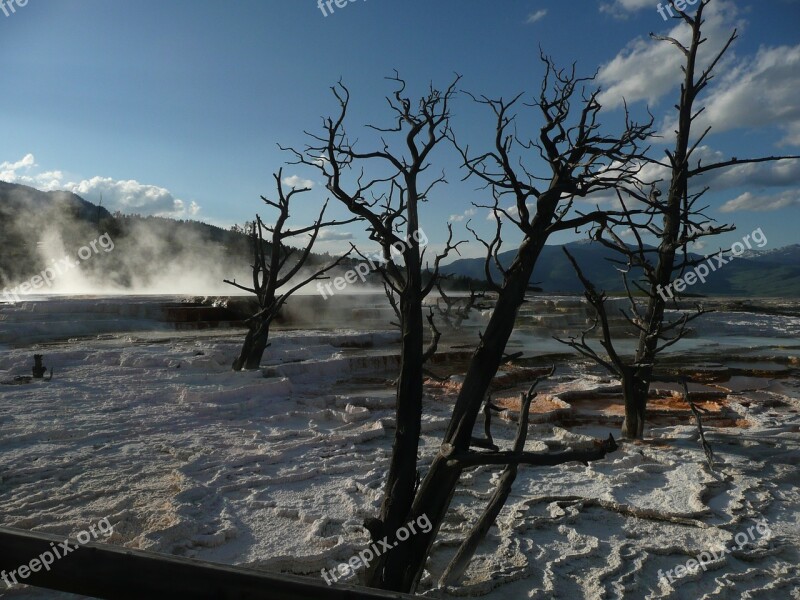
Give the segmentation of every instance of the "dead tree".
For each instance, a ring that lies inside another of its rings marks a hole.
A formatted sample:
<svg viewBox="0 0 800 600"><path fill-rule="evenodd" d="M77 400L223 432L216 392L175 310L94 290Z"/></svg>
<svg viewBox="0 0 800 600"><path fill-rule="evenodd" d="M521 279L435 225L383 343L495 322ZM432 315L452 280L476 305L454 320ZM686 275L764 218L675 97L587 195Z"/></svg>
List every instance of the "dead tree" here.
<svg viewBox="0 0 800 600"><path fill-rule="evenodd" d="M496 487L486 507L460 546L439 580L440 587L456 586L462 577L479 545L495 522L510 495L521 462L516 462L516 458L523 458L525 454L524 449L528 433L530 406L538 394L535 390L539 383L553 374L555 370L554 365L546 375L536 378L527 391L520 394L520 410L517 431L512 450L506 455L512 458L505 466L500 476ZM581 462L604 457L607 452L613 452L617 447L612 435L606 442L597 444L593 451L564 452L552 455L554 459L553 464L561 464L565 458ZM491 413L500 410L487 401L484 411L485 439L473 439L472 446L487 448L498 453L499 449L494 443L491 434Z"/></svg>
<svg viewBox="0 0 800 600"><path fill-rule="evenodd" d="M607 135L600 132L598 92L581 95L581 89L590 79L576 77L575 72L556 69L549 58L542 56L546 71L541 91L534 101L544 120L536 141L522 141L516 131L514 110L522 95L509 102L484 98L477 100L493 111L496 121L494 148L482 154L472 155L468 148L459 148L469 177L479 179L491 192L494 203L488 206L498 220L495 236L490 242L478 239L486 248L485 272L488 285L499 294L494 310L470 363L441 446L415 497L410 518L426 515L434 527L427 533L420 533L399 546L384 566L384 586L406 592L415 590L440 526L443 521L463 470L475 465L555 465L573 461L597 460L616 448L612 438L590 451L571 451L550 453L482 452L471 450L472 432L491 383L504 359L506 346L514 326L518 310L529 288L532 272L547 239L553 233L619 217L617 213L599 210L583 214L571 211L574 199L599 191L614 189L623 181L636 178L643 155L639 145L651 135L652 119L642 125L627 119L624 131L618 135ZM499 261L502 220L510 221L519 229L523 237L511 266L504 268ZM542 158L549 172L546 176L537 176L527 169L517 152L524 154L532 150ZM502 274L502 282L495 281L491 271L492 264ZM507 198L514 204L513 212L500 205ZM573 106L577 95L582 106L576 116Z"/></svg>
<svg viewBox="0 0 800 600"><path fill-rule="evenodd" d="M297 277L304 268L311 268L308 264L312 249L321 229L325 227L345 224L360 220L356 218L343 221L324 221L327 201L321 210L317 219L312 225L295 229L287 228L291 201L296 195L308 192L311 188L293 188L287 194L281 181L282 169L274 177L277 189L277 201L261 196L264 203L278 211L275 225L265 225L258 214L250 232L253 253L252 276L252 288L239 284L235 280L225 282L239 289L256 295L259 310L247 320L249 329L238 358L233 362L233 370L258 369L267 346L271 324L292 294L312 281L325 278L324 274L337 266L351 254L352 250L327 265ZM299 239L301 235L309 238L301 251L288 246L287 240ZM265 238L265 231L268 235L269 244Z"/></svg>
<svg viewBox="0 0 800 600"><path fill-rule="evenodd" d="M442 287L441 283L437 282L436 287L439 293L439 297L436 303L436 308L440 317L449 328L459 330L464 320L468 319L470 314L478 300L485 297L485 293L475 291L470 285L469 296L465 297L451 297L446 294Z"/></svg>
<svg viewBox="0 0 800 600"><path fill-rule="evenodd" d="M442 335L435 323L433 307L429 307L429 312L426 316L428 324L430 338L428 346L423 353L423 364L428 362L436 352ZM383 283L385 294L398 322L389 323L402 331L402 315L396 295L385 279Z"/></svg>
<svg viewBox="0 0 800 600"><path fill-rule="evenodd" d="M699 438L701 442L707 461L710 470L714 471L714 454L712 449L705 436L702 420L701 412L709 412L705 409L697 406L691 399L688 387L688 379L684 377L681 382L684 390L684 400L689 406L695 418L698 429Z"/></svg>
<svg viewBox="0 0 800 600"><path fill-rule="evenodd" d="M426 316L429 332L429 344L423 355L423 364L427 363L437 352L442 334L436 324L435 316L438 315L449 329L458 329L469 314L478 299L484 297L484 293L479 293L470 288L470 295L466 298L452 298L446 295L441 286L441 281L448 278L444 275L438 274L435 285L440 295L435 304L427 307L429 311ZM394 292L384 280L384 291L398 321L390 324L399 328L401 317L400 308ZM426 369L425 374L439 381L447 380Z"/></svg>
<svg viewBox="0 0 800 600"><path fill-rule="evenodd" d="M36 354L34 357L34 365L32 369L33 378L38 379L42 379L47 372L47 368L43 364L43 355Z"/></svg>
<svg viewBox="0 0 800 600"><path fill-rule="evenodd" d="M518 463L511 463L506 465L500 477L496 488L485 509L464 540L459 547L455 555L441 577L439 583L440 587L444 587L456 585L466 570L477 548L495 522L509 496L518 472ZM527 392L520 395L520 408L518 428L512 451L519 456L523 454L528 432L530 404L537 395L535 389L544 377L540 377L533 382ZM491 415L494 408L488 400L484 410L486 440L473 440L472 445L499 451L498 447L494 445L491 433ZM547 376L551 376L555 370L554 366Z"/></svg>
<svg viewBox="0 0 800 600"><path fill-rule="evenodd" d="M697 258L690 254L689 247L699 239L734 230L732 226L715 224L698 202L708 190L707 186L691 191L691 181L700 175L735 165L782 160L796 156L737 159L704 165L692 157L710 131L710 126L692 142L692 125L706 108L695 109L695 101L712 79L714 70L738 35L734 30L723 47L702 70L697 64L701 46L706 40L702 35L704 9L712 0L703 0L693 17L675 8L690 29L691 41L688 46L675 39L651 34L653 38L674 44L686 59L682 68L684 76L676 109L678 114L674 151L666 151L667 162L648 160L668 171L668 187L665 195L658 191L655 181L649 193L645 193L641 182L628 182L618 190L619 200L626 209L623 195L632 198L642 210L628 211L624 220L596 230L594 239L616 251L620 256L618 263L627 292L629 310L621 313L639 334L634 357L627 357L615 351L605 306L606 296L594 288L570 256L572 263L585 287L587 299L597 312L604 355L597 353L586 339L586 331L579 339L561 340L618 376L622 380L625 409L625 418L622 429L623 438L643 438L649 390L659 353L676 343L686 335L688 323L707 312L700 305L693 311L684 311L672 320L665 313L669 305L678 308L681 291L671 285L674 279L685 276L688 283L697 282L695 270L706 263L705 272L725 262L722 251L711 257ZM635 243L629 246L614 231L614 226L622 224L634 234ZM644 302L637 302L631 292L631 285L644 294ZM644 240L650 237L657 239L657 248L648 247Z"/></svg>
<svg viewBox="0 0 800 600"><path fill-rule="evenodd" d="M423 390L424 335L423 301L437 281L440 262L462 242L454 243L451 227L443 252L434 257L431 280L423 284L426 250L420 242L424 234L419 220L419 204L428 200L434 187L445 182L444 175L427 177L431 154L448 137L450 130L450 105L460 76L445 91L432 88L416 104L405 95L406 83L397 74L389 78L397 87L387 100L393 123L387 127L369 126L378 138L373 149L364 152L349 139L345 126L350 98L349 90L341 83L331 88L340 108L336 117L324 119L322 134L308 134L312 140L303 151L291 150L299 163L318 169L332 195L353 214L367 222L370 239L380 244L383 260L378 269L392 295L396 295L401 333L401 365L397 381L396 404L397 425L380 515L364 523L376 542L394 534L407 520L418 484L417 457L421 425ZM384 569L385 561L401 565L405 560L405 547L394 547L372 563L367 577L369 584L376 587L399 588L398 572Z"/></svg>

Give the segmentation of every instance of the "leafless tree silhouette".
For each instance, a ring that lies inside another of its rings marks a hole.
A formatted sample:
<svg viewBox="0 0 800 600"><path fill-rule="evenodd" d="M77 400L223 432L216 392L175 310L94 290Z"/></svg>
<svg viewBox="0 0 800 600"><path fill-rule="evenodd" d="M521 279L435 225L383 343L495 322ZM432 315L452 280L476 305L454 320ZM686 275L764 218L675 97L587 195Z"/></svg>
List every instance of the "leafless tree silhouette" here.
<svg viewBox="0 0 800 600"><path fill-rule="evenodd" d="M321 210L317 219L312 225L295 229L286 228L290 213L290 203L295 196L310 191L310 188L292 188L287 194L282 183L282 169L273 175L277 188L277 201L261 196L264 203L277 210L277 218L274 226L265 225L258 214L250 232L253 253L252 276L252 288L234 281L224 280L229 284L243 291L257 295L258 311L247 320L249 329L239 355L233 364L233 370L257 369L268 345L270 326L282 307L293 293L312 281L325 278L324 274L338 265L349 256L352 250L324 267L311 270L311 275L300 273L306 267L313 247L321 230L326 227L351 223L360 219L354 218L343 221L324 221L327 201ZM301 236L309 237L305 247L300 251L287 245L287 241ZM264 232L269 236L270 244L265 239ZM283 290L284 286L292 286Z"/></svg>
<svg viewBox="0 0 800 600"><path fill-rule="evenodd" d="M630 181L616 190L625 212L625 219L601 225L592 235L596 240L615 251L620 258L616 261L627 293L628 309L620 312L638 333L638 342L634 357L626 356L615 348L609 323L605 293L598 291L567 251L568 257L584 286L586 298L596 311L595 328L599 328L604 355L594 349L585 331L580 337L562 341L615 374L622 381L625 409L622 436L629 438L642 438L649 390L659 354L687 335L687 324L707 312L700 304L693 311L681 310L678 301L682 291L671 287L672 279L685 276L688 284L698 281L694 269L706 263L705 271L717 268L713 262L691 255L689 249L698 240L734 230L733 226L716 224L706 213L708 207L698 204L709 188L691 189L691 180L703 174L735 165L776 161L797 156L776 156L731 160L706 165L692 157L710 131L710 126L692 142L692 126L706 108L695 109L696 100L712 79L715 69L738 35L734 30L722 48L702 70L697 65L701 47L706 41L702 34L704 10L711 0L703 0L694 16L675 9L691 30L691 41L687 46L673 38L651 34L652 38L674 44L686 59L682 67L684 76L676 109L678 116L674 151L666 151L667 162L649 161L669 171L667 193L662 195L653 181L648 194L640 181ZM633 234L634 242L627 245L615 229L621 225ZM671 306L679 311L674 319L665 312ZM657 247L646 245L646 238L655 238ZM637 211L629 210L626 203L636 203ZM642 293L643 298L637 299L631 287ZM724 252L720 250L716 255L722 265Z"/></svg>
<svg viewBox="0 0 800 600"><path fill-rule="evenodd" d="M597 91L581 95L582 88L593 79L576 77L575 70L558 70L547 56L541 56L546 69L541 91L530 107L537 108L544 120L536 140L523 141L517 133L514 113L522 95L508 102L484 97L474 99L492 110L497 125L493 149L473 156L469 148L456 145L462 155L468 178L479 179L492 194L493 204L482 206L492 211L497 222L494 238L488 241L475 237L486 249L485 273L488 284L498 295L495 308L469 366L440 449L419 488L412 507L411 519L426 514L434 526L430 532L418 534L400 546L385 564L385 587L402 591L414 591L463 470L475 465L554 465L577 460L597 460L617 447L612 437L593 450L543 453L491 450L486 452L472 451L474 427L490 385L505 357L505 349L541 251L550 234L599 222L619 220L625 215L612 211L573 212L573 200L603 190L616 189L623 181L636 180L644 154L640 146L652 133L652 119L643 125L627 119L624 131L618 135L602 134L598 120L601 108ZM511 222L524 235L513 262L505 269L499 259L503 220ZM515 468L507 471L485 517L477 526L476 535L503 505L506 484L514 478ZM518 153L539 155L550 172L545 176L535 176ZM444 580L453 580L466 567L461 562L450 569ZM502 283L492 278L492 264L502 276ZM508 198L514 205L513 211L505 208L501 203ZM572 108L577 96L582 106L577 112Z"/></svg>
<svg viewBox="0 0 800 600"><path fill-rule="evenodd" d="M421 425L423 390L423 363L434 347L424 350L423 301L438 280L440 263L463 242L453 242L452 228L448 227L448 237L443 251L434 257L429 282L423 283L426 248L419 244L423 236L419 215L420 204L429 200L435 187L445 182L444 174L428 178L431 154L449 135L452 102L459 76L444 90L431 88L416 104L406 95L406 82L396 74L388 79L395 84L395 91L387 99L389 110L393 115L392 124L387 127L369 126L380 138L373 150L361 151L349 137L345 128L350 99L350 92L341 82L331 89L340 107L338 115L323 120L323 134L308 134L312 141L301 151L291 149L298 163L318 169L332 195L354 215L366 221L371 239L380 245L384 260L378 268L385 282L390 298L395 298L401 333L401 364L397 385L396 406L397 426L380 515L364 523L376 541L393 535L407 520L418 484L417 457ZM384 570L384 562L403 563L403 548L397 547L385 553L371 565L368 579L372 586L393 588L399 585L396 572Z"/></svg>

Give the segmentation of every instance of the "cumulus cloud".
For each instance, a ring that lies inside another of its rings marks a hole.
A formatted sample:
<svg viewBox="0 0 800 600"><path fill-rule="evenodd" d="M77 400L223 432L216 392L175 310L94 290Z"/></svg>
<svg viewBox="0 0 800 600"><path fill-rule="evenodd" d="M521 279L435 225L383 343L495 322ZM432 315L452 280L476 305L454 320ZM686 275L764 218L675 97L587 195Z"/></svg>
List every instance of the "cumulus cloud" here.
<svg viewBox="0 0 800 600"><path fill-rule="evenodd" d="M20 160L12 163L7 161L0 164L0 179L7 181L16 174L16 171L24 169L29 169L36 166L34 154L28 153Z"/></svg>
<svg viewBox="0 0 800 600"><path fill-rule="evenodd" d="M547 9L541 9L534 12L529 15L526 20L526 24L532 24L537 22L543 19L547 15L548 11Z"/></svg>
<svg viewBox="0 0 800 600"><path fill-rule="evenodd" d="M448 219L449 222L461 222L468 218L470 218L476 214L477 214L477 210L473 207L464 211L462 214L455 214L451 215Z"/></svg>
<svg viewBox="0 0 800 600"><path fill-rule="evenodd" d="M725 203L721 208L721 212L727 213L741 211L765 212L800 206L800 191L794 190L788 190L780 193L764 195L746 192L735 198Z"/></svg>
<svg viewBox="0 0 800 600"><path fill-rule="evenodd" d="M310 189L314 186L314 182L312 180L304 179L297 175L293 175L288 177L284 177L282 181L287 186L298 189L306 188Z"/></svg>
<svg viewBox="0 0 800 600"><path fill-rule="evenodd" d="M129 213L142 213L160 216L177 216L196 215L200 208L194 201L187 206L184 201L176 198L166 189L158 186L142 184L134 180L116 180L105 177L94 177L77 183L67 183L65 189L88 199L95 199L101 197L106 208Z"/></svg>
<svg viewBox="0 0 800 600"><path fill-rule="evenodd" d="M719 207L722 212L731 212L743 210L760 211L777 210L798 205L796 199L800 192L792 191L800 188L800 159L786 159L773 162L742 164L708 172L692 179L691 190L696 193L706 187L715 192L722 192L733 189L738 196ZM662 195L667 193L670 176L670 170L666 167L651 162L642 167L638 177L643 182L655 182ZM696 168L699 162L703 165L727 161L734 158L705 144L696 149L692 156L691 167ZM592 194L584 198L576 199L583 204L588 204L608 209L620 210L623 208L616 194L604 191ZM633 209L637 208L637 201L631 198L625 198L626 208ZM760 194L753 193L753 189L761 190ZM750 188L750 193L740 193ZM791 190L782 190L778 188L791 188ZM714 201L715 207L720 205Z"/></svg>
<svg viewBox="0 0 800 600"><path fill-rule="evenodd" d="M760 49L756 56L743 60L725 72L704 101L706 109L698 118L694 126L698 132L710 127L717 133L739 128L762 128L772 126L780 127L785 133L780 145L800 146L800 97L797 92L800 87L800 44L792 47L786 46ZM674 118L664 124L663 131L672 131L676 125Z"/></svg>
<svg viewBox="0 0 800 600"><path fill-rule="evenodd" d="M511 218L518 218L520 213L516 204L506 207L505 211ZM537 205L533 202L528 202L526 206L530 214L534 213ZM489 210L487 215L486 220L495 220L494 210ZM503 217L504 217L503 213L498 213Z"/></svg>
<svg viewBox="0 0 800 600"><path fill-rule="evenodd" d="M654 0L614 0L613 2L607 3L602 3L599 8L600 12L607 13L618 19L625 19L629 17L631 13L640 11L645 8L655 8Z"/></svg>
<svg viewBox="0 0 800 600"><path fill-rule="evenodd" d="M175 197L168 189L153 185L143 184L135 180L118 180L108 177L97 176L79 181L68 181L61 170L39 171L34 155L29 153L16 162L0 162L0 180L27 185L43 191L63 190L72 192L90 201L97 203L102 198L103 205L112 212L119 210L126 213L182 218L197 215L201 207L194 201L188 202Z"/></svg>
<svg viewBox="0 0 800 600"><path fill-rule="evenodd" d="M715 134L741 128L755 128L778 127L784 132L779 144L785 146L800 146L800 98L796 92L800 87L800 44L793 46L763 47L753 56L740 58L730 49L715 71L716 77L701 102L706 108L692 127L697 136L709 126ZM607 108L620 107L624 99L631 102L642 100L654 105L679 85L684 57L672 44L640 37L631 42L599 71L597 80L603 90L599 101ZM709 40L702 48L700 64L701 70L720 51L734 27L743 28L736 5L728 0L718 0L707 7L705 14L706 22L703 33ZM682 22L673 26L666 34L686 45L689 41L689 27ZM671 137L676 125L676 115L671 112L661 125L661 135ZM643 3L638 0L617 0L614 5L620 10L633 11Z"/></svg>
<svg viewBox="0 0 800 600"><path fill-rule="evenodd" d="M352 232L339 232L329 228L321 229L317 239L321 241L342 241L351 240L355 238Z"/></svg>
<svg viewBox="0 0 800 600"><path fill-rule="evenodd" d="M597 79L603 90L599 100L604 107L613 108L621 106L624 99L630 102L644 100L653 105L679 84L684 57L671 43L640 37L630 42L618 55L600 69ZM724 46L733 28L743 29L744 23L739 20L739 12L735 4L729 0L718 0L708 6L704 14L706 21L703 32L708 41L703 45L700 66L705 66ZM690 30L683 21L672 26L666 34L685 44L690 43ZM717 68L719 73L729 69L729 63L735 60L732 52Z"/></svg>
<svg viewBox="0 0 800 600"><path fill-rule="evenodd" d="M692 187L698 189L707 186L716 191L721 191L739 187L783 187L800 185L800 159L785 159L773 162L740 164L708 172L692 180ZM697 147L692 155L690 166L694 169L698 164L705 165L727 161L737 158L723 153L707 145ZM670 173L668 168L655 164L647 164L639 174L640 180L649 182L662 180L659 186L662 192L666 192L666 186ZM741 155L741 159L747 158Z"/></svg>
<svg viewBox="0 0 800 600"><path fill-rule="evenodd" d="M738 165L719 171L710 179L700 183L713 185L716 189L729 189L735 187L748 185L752 186L771 187L796 186L800 185L800 160L794 159L786 159L770 163L755 163ZM723 157L720 153L716 153L715 160L726 160L732 157ZM703 160L703 164L709 164L711 160Z"/></svg>

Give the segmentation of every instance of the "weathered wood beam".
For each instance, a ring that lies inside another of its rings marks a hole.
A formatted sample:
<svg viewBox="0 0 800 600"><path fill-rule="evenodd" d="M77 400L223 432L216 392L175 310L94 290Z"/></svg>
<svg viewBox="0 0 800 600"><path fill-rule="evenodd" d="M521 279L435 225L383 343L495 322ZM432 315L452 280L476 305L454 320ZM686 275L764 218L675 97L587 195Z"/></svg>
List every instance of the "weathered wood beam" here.
<svg viewBox="0 0 800 600"><path fill-rule="evenodd" d="M91 543L85 544L54 561L47 570L40 568L21 581L18 569L44 554L65 541L65 537L0 527L0 569L7 578L11 571L17 571L17 580L28 585L112 600L123 600L191 598L195 600L362 600L412 599L409 595L339 584L328 585L321 579L269 573L203 561ZM7 590L7 584L0 579L0 592ZM70 548L78 544L70 540Z"/></svg>

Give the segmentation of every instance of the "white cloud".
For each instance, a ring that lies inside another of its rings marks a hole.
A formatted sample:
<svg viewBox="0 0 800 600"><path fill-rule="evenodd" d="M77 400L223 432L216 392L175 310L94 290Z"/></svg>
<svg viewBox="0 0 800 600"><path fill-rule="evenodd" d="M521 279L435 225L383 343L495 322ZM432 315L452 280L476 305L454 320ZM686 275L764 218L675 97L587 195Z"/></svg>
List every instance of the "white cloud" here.
<svg viewBox="0 0 800 600"><path fill-rule="evenodd" d="M627 19L630 13L637 12L645 8L655 8L655 4L653 0L614 0L613 2L601 4L599 8L600 12L608 13L619 19Z"/></svg>
<svg viewBox="0 0 800 600"><path fill-rule="evenodd" d="M675 46L667 42L640 37L633 40L613 59L600 69L597 79L603 90L599 100L604 107L613 108L623 105L623 98L631 103L642 99L653 105L679 85L682 74L680 69L685 57ZM729 0L717 0L708 6L704 14L705 22L703 33L708 40L702 47L702 55L699 64L701 68L715 56L726 42L734 27L743 28L744 24L738 20L739 9ZM687 45L690 40L690 29L684 22L671 25L671 29L664 33ZM730 62L734 60L732 52L717 67L717 72L725 72Z"/></svg>
<svg viewBox="0 0 800 600"><path fill-rule="evenodd" d="M449 222L461 222L468 218L470 218L477 214L477 210L473 207L464 211L462 214L455 214L451 215L448 219Z"/></svg>
<svg viewBox="0 0 800 600"><path fill-rule="evenodd" d="M64 172L56 170L37 172L34 155L29 153L19 161L0 163L0 180L22 184L44 191L64 190L72 192L91 202L98 203L102 195L103 206L112 212L117 210L127 213L171 217L185 217L197 215L201 208L194 200L188 203L174 196L168 189L154 185L142 184L135 180L116 180L112 178L97 176L77 182L67 181Z"/></svg>
<svg viewBox="0 0 800 600"><path fill-rule="evenodd" d="M714 134L741 128L762 129L768 127L778 127L785 133L779 144L787 146L800 146L800 98L796 92L800 87L800 44L794 46L762 47L755 56L738 59L731 48L715 70L716 78L699 104L707 108L692 125L696 136L710 126ZM624 98L629 102L643 100L654 105L680 84L683 55L671 44L650 39L637 38L601 69L597 80L603 89L600 100L606 108L620 107ZM720 51L734 27L743 28L736 6L728 0L718 0L707 7L705 15L707 20L703 33L709 40L701 49L700 69ZM672 26L668 34L683 43L688 43L689 29L685 23ZM676 117L672 111L661 126L661 135L671 138L676 125ZM639 0L624 0L630 10L639 4Z"/></svg>
<svg viewBox="0 0 800 600"><path fill-rule="evenodd" d="M786 191L777 188L800 188L800 159L786 159L773 162L741 164L705 173L692 179L691 191L696 192L706 187L715 192L735 189L737 195L744 189L761 189L761 194L744 193L720 206L721 212L732 212L742 210L762 211L777 210L797 205L796 197L800 192ZM644 182L660 181L657 185L662 194L667 194L670 175L670 169L651 163L644 166L638 176ZM699 160L703 166L726 161L735 158L703 144L692 154L691 167L696 168ZM608 209L620 210L622 207L615 193L599 192L577 200L582 203L599 206ZM623 197L628 209L638 208L638 201L629 197ZM762 190L773 189L766 193Z"/></svg>
<svg viewBox="0 0 800 600"><path fill-rule="evenodd" d="M621 210L622 206L616 193L605 191L590 194L589 196L576 198L576 201L609 210ZM625 198L625 202L629 205L629 207L633 205L633 200ZM585 212L586 208L579 207L581 211Z"/></svg>
<svg viewBox="0 0 800 600"><path fill-rule="evenodd" d="M284 177L282 181L287 186L298 189L306 188L310 189L314 186L314 182L311 180L301 178L297 175L293 175L288 177Z"/></svg>
<svg viewBox="0 0 800 600"><path fill-rule="evenodd" d="M12 163L7 161L0 164L0 180L8 181L15 176L16 171L23 169L28 170L32 167L36 166L34 155L28 152L21 160Z"/></svg>
<svg viewBox="0 0 800 600"><path fill-rule="evenodd" d="M716 189L728 189L744 185L767 187L800 186L800 159L788 159L774 162L742 164L718 171L716 175L706 181L700 181L701 185L710 184ZM733 157L724 157L717 153L713 160L726 160ZM708 164L714 161L704 159L702 164Z"/></svg>
<svg viewBox="0 0 800 600"><path fill-rule="evenodd" d="M510 206L505 209L505 211L510 217L515 218L519 218L519 212L518 208L516 204ZM526 205L530 214L535 213L536 204L533 202L528 202ZM494 210L489 210L487 215L486 220L495 220ZM504 213L499 213L502 218L506 216L502 214Z"/></svg>
<svg viewBox="0 0 800 600"><path fill-rule="evenodd" d="M746 192L737 197L725 203L721 208L721 212L727 213L741 211L765 212L778 210L790 207L800 207L800 191L794 190L788 190L780 193L769 195L758 195L751 192Z"/></svg>
<svg viewBox="0 0 800 600"><path fill-rule="evenodd" d="M715 85L703 103L706 107L693 126L698 133L710 126L717 133L739 128L761 128L778 125L785 133L781 145L800 146L800 97L797 92L800 87L800 44L792 47L786 46L760 49L755 57L743 60L725 73ZM661 128L666 132L673 131L676 123L673 117Z"/></svg>
<svg viewBox="0 0 800 600"><path fill-rule="evenodd" d="M142 184L134 180L116 180L105 177L95 177L76 183L67 183L64 188L92 201L96 201L102 196L104 206L112 211L117 210L124 212L150 214L158 216L185 216L196 215L200 208L195 202L191 202L187 208L185 201L176 198L166 189L158 186Z"/></svg>
<svg viewBox="0 0 800 600"><path fill-rule="evenodd" d="M800 159L785 159L779 161L759 163L744 163L709 172L692 179L692 188L699 189L708 185L714 192L740 187L774 187L800 186ZM707 145L702 145L695 150L690 161L690 166L695 169L699 163L705 165L732 160L734 158L745 159L749 156L731 156L714 149ZM666 185L670 174L667 168L651 164L644 167L639 178L646 181L662 180L658 187L662 192L666 192Z"/></svg>
<svg viewBox="0 0 800 600"><path fill-rule="evenodd" d="M351 240L355 238L352 232L340 232L330 229L322 229L319 234L317 239L321 241L342 241Z"/></svg>
<svg viewBox="0 0 800 600"><path fill-rule="evenodd" d="M526 20L526 24L532 24L537 22L543 19L547 15L548 11L547 9L541 9L534 12L529 15Z"/></svg>

